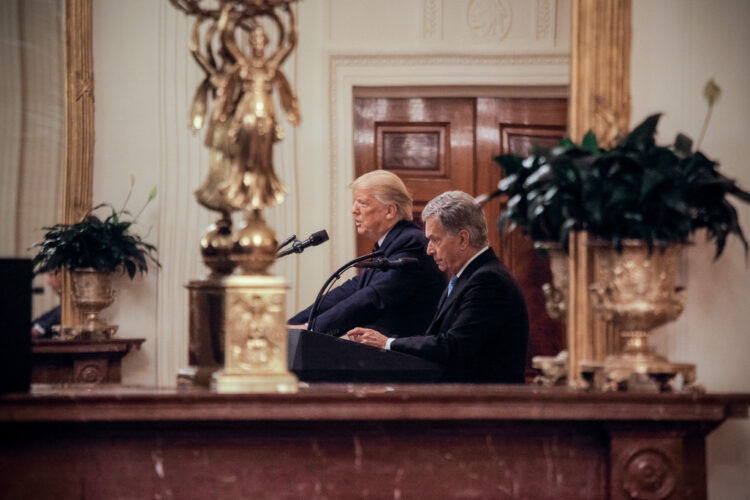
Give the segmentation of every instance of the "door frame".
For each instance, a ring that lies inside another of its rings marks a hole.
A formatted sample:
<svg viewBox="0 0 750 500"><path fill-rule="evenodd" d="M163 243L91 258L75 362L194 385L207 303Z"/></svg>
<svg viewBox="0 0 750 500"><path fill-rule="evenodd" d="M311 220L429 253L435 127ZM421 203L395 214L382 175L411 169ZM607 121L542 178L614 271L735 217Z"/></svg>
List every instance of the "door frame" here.
<svg viewBox="0 0 750 500"><path fill-rule="evenodd" d="M392 88L392 92L401 92L407 89L429 89L442 94L450 87L457 92L470 89L480 92L491 92L494 97L504 97L524 92L524 97L533 97L535 92L549 95L551 89L556 89L567 97L570 77L570 58L568 54L480 55L388 55L339 55L330 55L328 76L329 100L329 159L331 167L330 204L330 228L337 237L330 254L329 268L334 269L337 263L345 262L356 255L355 235L351 228L351 194L348 187L354 178L353 109L355 91L364 93L373 88Z"/></svg>

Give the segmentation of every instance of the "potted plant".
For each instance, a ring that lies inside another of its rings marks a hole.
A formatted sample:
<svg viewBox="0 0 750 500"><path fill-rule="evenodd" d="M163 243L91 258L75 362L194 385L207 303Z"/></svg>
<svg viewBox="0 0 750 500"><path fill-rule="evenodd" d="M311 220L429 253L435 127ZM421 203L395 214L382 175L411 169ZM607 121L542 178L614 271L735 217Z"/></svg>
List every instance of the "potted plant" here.
<svg viewBox="0 0 750 500"><path fill-rule="evenodd" d="M624 352L606 362L609 377L617 384L635 372L671 374L681 372L689 382L694 376L694 368L670 363L649 351L647 341L650 330L677 317L683 309L684 291L675 289L676 261L682 246L690 241L698 229L705 229L707 239L716 245L715 259L722 254L729 234L738 237L748 252L748 246L729 196L750 203L750 194L717 170L718 164L702 153L686 135L678 134L673 144L665 146L656 144L656 130L661 114L655 114L647 118L611 148L602 148L590 132L579 146L567 139L553 151L539 151L525 159L499 157L498 161L510 175L523 167L525 177L520 187L512 178L499 188L520 199L500 217L522 226L531 237L543 241L549 237L565 244L569 230L585 229L596 248L599 280L590 287L594 306L603 318L618 327L625 341ZM711 80L704 90L709 106L703 129L705 133L711 109L721 91Z"/></svg>
<svg viewBox="0 0 750 500"><path fill-rule="evenodd" d="M138 235L132 232L132 227L140 214L156 195L156 188L152 189L146 202L135 218L125 208L133 188L132 184L123 208L118 211L110 204L104 203L95 206L84 215L81 221L71 224L56 224L50 227L45 227L46 233L41 241L32 246L39 249L32 261L35 274L52 270L63 269L71 273L72 280L73 302L84 311L86 318L84 324L72 328L73 336L85 334L89 335L102 334L111 338L118 326L108 325L98 318L98 312L113 303L112 274L119 271L133 279L138 272L147 273L149 261L160 268L155 246L146 242ZM107 213L106 217L97 215L97 210Z"/></svg>
<svg viewBox="0 0 750 500"><path fill-rule="evenodd" d="M505 174L498 186L498 193L508 197L508 202L498 221L499 232L505 235L518 227L534 241L535 248L549 257L553 283L543 284L547 312L550 317L565 319L567 308L568 271L567 250L570 231L582 229L584 220L583 189L584 176L591 161L591 154L597 148L594 134L588 133L580 148L567 139L555 148L535 147L531 155L525 158L512 154L500 155L494 159L503 169Z"/></svg>
<svg viewBox="0 0 750 500"><path fill-rule="evenodd" d="M498 221L498 228L504 235L518 227L535 242L552 243L559 243L560 247L567 247L568 235L571 230L580 229L583 221L582 176L586 171L581 166L590 163L590 154L595 144L594 134L588 134L580 148L567 139L554 149L535 147L531 155L525 158L512 154L500 155L494 159L503 169L505 174L498 186L498 191L508 197L508 202Z"/></svg>

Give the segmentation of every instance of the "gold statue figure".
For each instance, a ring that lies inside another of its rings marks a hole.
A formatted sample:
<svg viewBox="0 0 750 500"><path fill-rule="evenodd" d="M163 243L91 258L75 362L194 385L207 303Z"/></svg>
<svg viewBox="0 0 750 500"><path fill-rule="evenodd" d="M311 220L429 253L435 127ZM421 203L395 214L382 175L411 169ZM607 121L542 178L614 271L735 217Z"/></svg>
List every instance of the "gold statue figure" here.
<svg viewBox="0 0 750 500"><path fill-rule="evenodd" d="M226 70L218 65L216 58L212 52L211 43L216 31L216 21L212 22L206 33L205 42L205 55L200 52L200 27L205 18L199 16L194 25L189 48L192 56L207 75L197 89L190 112L190 125L193 131L197 132L202 128L207 111L208 91L212 91L214 100L223 99L227 77ZM210 142L207 135L206 142L220 144L224 147L209 147L209 171L204 183L194 192L199 203L208 209L221 212L224 219L228 218L231 211L236 209L226 200L221 191L228 181L233 163L231 158L224 153L229 148L226 139L226 126L215 124L212 128ZM230 64L234 62L230 54L223 50L223 60Z"/></svg>
<svg viewBox="0 0 750 500"><path fill-rule="evenodd" d="M207 208L227 214L233 210L253 210L282 202L287 190L276 175L273 166L273 144L283 138L282 129L276 118L273 96L274 90L278 89L282 106L290 123L295 126L301 121L298 101L286 77L280 67L295 48L297 40L297 22L289 2L281 0L261 2L253 0L231 2L223 1L220 11L200 8L201 0L169 0L177 7L189 14L197 16L190 42L190 53L207 75L197 89L191 109L190 122L194 132L202 128L207 112L209 90L213 98L213 108L207 123L205 143L210 149L209 172L204 182L195 194L199 202ZM262 17L270 18L278 29L278 41L273 53L266 55L269 40L263 27L256 20ZM237 44L236 33L238 29L248 34L250 49L246 55ZM213 19L204 37L204 53L201 52L200 28L205 19ZM281 4L287 17L287 28L273 8ZM218 34L220 50L217 58L212 49L212 43Z"/></svg>
<svg viewBox="0 0 750 500"><path fill-rule="evenodd" d="M267 10L262 14L273 19L279 28L279 40L277 48L270 56L266 56L268 38L263 28L257 23L249 34L250 53L246 55L238 47L234 33L242 15L234 10L231 4L227 4L222 10L218 24L222 45L236 61L218 89L213 111L208 124L206 143L209 147L219 150L232 161L231 175L221 192L232 207L247 210L266 207L283 201L287 191L273 170L273 144L281 140L283 136L281 128L276 119L272 97L275 86L279 91L282 105L290 123L294 125L299 124L300 116L298 102L280 66L289 55L296 44L297 35L294 14L289 5L285 5L284 11L289 18L289 30L287 35L280 20L273 10Z"/></svg>

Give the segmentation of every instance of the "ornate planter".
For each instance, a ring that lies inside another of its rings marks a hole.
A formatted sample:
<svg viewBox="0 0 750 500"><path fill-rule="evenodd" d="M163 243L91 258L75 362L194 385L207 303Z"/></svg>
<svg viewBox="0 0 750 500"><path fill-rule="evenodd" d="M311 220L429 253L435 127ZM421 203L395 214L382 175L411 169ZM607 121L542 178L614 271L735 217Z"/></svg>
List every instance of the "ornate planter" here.
<svg viewBox="0 0 750 500"><path fill-rule="evenodd" d="M552 278L552 283L546 283L542 285L545 298L545 304L546 310L550 318L565 321L567 316L568 304L569 270L568 256L559 243L549 242L535 242L535 248L543 250L546 252L549 259Z"/></svg>
<svg viewBox="0 0 750 500"><path fill-rule="evenodd" d="M545 252L549 260L552 277L552 282L543 284L542 289L544 293L546 312L550 318L561 320L564 329L567 329L567 324L569 276L569 259L567 254L559 243L553 242L535 242L534 247ZM567 351L563 350L555 356L533 356L532 361L533 368L540 370L541 374L534 379L535 383L546 386L563 385L567 383L568 361Z"/></svg>
<svg viewBox="0 0 750 500"><path fill-rule="evenodd" d="M675 287L675 281L678 258L683 245L671 245L663 251L655 249L651 253L641 240L625 240L621 254L609 245L594 244L598 267L598 279L590 288L593 307L603 320L615 326L622 340L622 344L619 352L606 358L603 363L582 362L582 370L587 379L603 374L595 384L607 389L629 389L636 385L646 387L652 386L661 391L670 389L669 382L677 373L682 375L684 384L691 385L695 379L695 366L687 364L671 363L664 357L650 350L648 340L651 330L675 319L682 313L686 296L685 290Z"/></svg>
<svg viewBox="0 0 750 500"><path fill-rule="evenodd" d="M99 318L98 313L113 303L115 293L113 289L111 273L106 273L89 268L71 271L73 303L84 312L85 318L83 323L72 328L70 333L73 337L90 338L101 336L112 338L117 331L118 325L109 325Z"/></svg>

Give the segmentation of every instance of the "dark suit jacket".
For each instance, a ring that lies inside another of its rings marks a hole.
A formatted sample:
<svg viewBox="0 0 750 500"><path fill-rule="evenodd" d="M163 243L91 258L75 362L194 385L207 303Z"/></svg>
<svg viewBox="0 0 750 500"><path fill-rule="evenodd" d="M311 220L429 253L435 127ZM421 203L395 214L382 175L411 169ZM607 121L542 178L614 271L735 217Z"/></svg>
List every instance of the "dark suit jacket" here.
<svg viewBox="0 0 750 500"><path fill-rule="evenodd" d="M418 264L410 268L386 270L369 269L332 290L322 301L315 323L315 331L338 335L342 335L352 328L358 326L376 329L386 335L396 337L409 333L425 331L436 309L440 294L446 283L445 275L438 269L431 257L426 254L427 240L423 231L411 222L401 220L393 227L386 237L381 248L386 258L393 259L405 257L413 257L419 260ZM291 324L307 323L310 306L287 320Z"/></svg>
<svg viewBox="0 0 750 500"><path fill-rule="evenodd" d="M51 337L55 333L52 329L52 326L61 324L61 307L59 304L32 321L32 326L39 324L38 325L45 331L40 337L45 338Z"/></svg>
<svg viewBox="0 0 750 500"><path fill-rule="evenodd" d="M458 279L450 296L444 292L437 312L425 335L414 336L395 339L391 344L390 349L414 355L443 364L447 368L442 381L451 382L523 383L528 336L528 316L524 298L519 286L490 248L471 262Z"/></svg>

